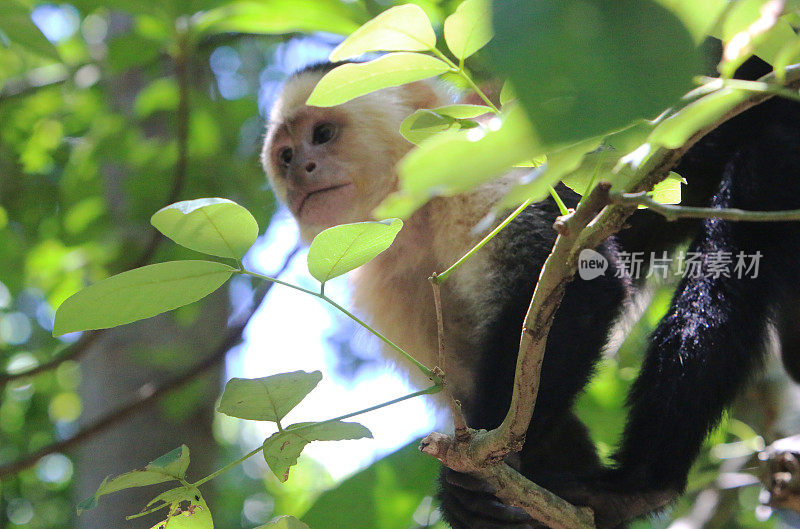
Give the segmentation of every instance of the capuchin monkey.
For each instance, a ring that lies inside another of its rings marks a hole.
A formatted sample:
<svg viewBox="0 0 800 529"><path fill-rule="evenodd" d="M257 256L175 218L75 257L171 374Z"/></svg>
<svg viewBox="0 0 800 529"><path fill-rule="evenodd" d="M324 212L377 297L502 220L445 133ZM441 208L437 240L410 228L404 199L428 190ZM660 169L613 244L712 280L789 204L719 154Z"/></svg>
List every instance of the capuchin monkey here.
<svg viewBox="0 0 800 529"><path fill-rule="evenodd" d="M669 224L646 210L630 219L631 227L596 249L610 262L605 274L592 280L574 279L569 285L548 337L537 402L525 444L514 464L526 477L575 504L593 508L598 529L624 527L628 521L663 507L684 491L690 467L708 433L763 363L767 328L774 318L785 344L786 364L797 378L800 355L797 334L800 264L800 223L725 222L717 219ZM398 132L402 120L416 110L450 104L449 95L433 82L418 82L372 93L332 108L307 107L304 103L321 77L336 65L325 63L306 68L290 78L271 112L262 160L275 193L289 207L307 243L322 230L338 224L372 219L371 211L399 186L395 164L413 147ZM509 407L520 331L539 273L557 235L551 226L560 212L551 199L530 206L452 276L442 289L448 385L462 403L469 427L489 429L499 426ZM519 175L513 173L464 195L434 198L409 218L392 246L356 272L353 303L379 330L428 366L437 365L437 331L429 275L448 267L479 241L473 229ZM612 467L602 465L586 429L572 410L576 398L588 381L632 287L617 271L619 251L658 251L690 238L689 251L703 253L702 273L682 278L669 310L653 334L638 377L628 397L629 415ZM684 204L752 210L800 209L800 104L774 97L722 125L690 150L675 170L688 180ZM443 467L440 496L444 517L454 529L530 529L544 527L520 509L502 504L483 481ZM758 276L739 278L710 273L709 255L717 252L760 256ZM745 78L755 78L767 66L752 60ZM557 190L570 207L578 197L562 186Z"/></svg>

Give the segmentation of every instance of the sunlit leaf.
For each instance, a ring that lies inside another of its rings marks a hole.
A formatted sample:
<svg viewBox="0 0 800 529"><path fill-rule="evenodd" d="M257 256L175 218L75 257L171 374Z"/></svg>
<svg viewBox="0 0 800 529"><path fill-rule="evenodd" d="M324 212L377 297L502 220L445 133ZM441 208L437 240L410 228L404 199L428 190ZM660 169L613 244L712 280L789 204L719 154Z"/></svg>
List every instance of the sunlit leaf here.
<svg viewBox="0 0 800 529"><path fill-rule="evenodd" d="M53 332L55 336L71 332L112 327L151 317L196 301L215 291L230 278L235 269L222 263L197 260L159 263L121 273L94 284L72 295L59 306L56 313Z"/></svg>
<svg viewBox="0 0 800 529"><path fill-rule="evenodd" d="M785 68L791 64L797 63L800 59L800 38L794 38L784 45L777 53L773 64L776 78L779 83L785 83Z"/></svg>
<svg viewBox="0 0 800 529"><path fill-rule="evenodd" d="M233 378L227 383L219 404L217 411L231 416L249 420L269 421L278 422L309 394L316 386L322 378L321 372L317 371L312 372L296 371L253 379Z"/></svg>
<svg viewBox="0 0 800 529"><path fill-rule="evenodd" d="M663 7L647 0L565 0L557 2L521 2L517 0L498 0L492 3L495 36L488 46L499 74L511 80L536 132L546 147L558 147L619 129L640 118L654 118L692 87L692 79L700 71L701 55L691 36L679 19Z"/></svg>
<svg viewBox="0 0 800 529"><path fill-rule="evenodd" d="M515 106L510 108L503 118L493 118L497 122L489 122L494 130L471 129L468 133L438 135L423 143L403 158L398 165L400 177L400 191L392 195L377 209L379 214L403 215L410 212L400 210L409 205L423 203L433 196L450 196L470 190L506 172L516 164L539 154L536 141L520 108ZM494 123L501 123L498 128Z"/></svg>
<svg viewBox="0 0 800 529"><path fill-rule="evenodd" d="M390 8L365 24L355 31L330 53L330 61L340 61L361 55L366 52L379 51L425 51L434 48L436 43L436 38L427 15L417 4L407 4Z"/></svg>
<svg viewBox="0 0 800 529"><path fill-rule="evenodd" d="M660 203L667 204L679 204L681 201L681 185L686 183L682 177L676 173L670 172L668 177L655 185L653 189L649 194L653 200Z"/></svg>
<svg viewBox="0 0 800 529"><path fill-rule="evenodd" d="M517 99L514 89L510 81L506 80L502 87L499 95L499 99L502 106L504 106L508 103L512 101Z"/></svg>
<svg viewBox="0 0 800 529"><path fill-rule="evenodd" d="M306 32L323 31L344 35L348 34L357 29L358 25L347 5L335 0L262 0L260 1L245 1L225 3L219 7L198 14L193 20L197 31L203 34L232 33L277 34L292 32Z"/></svg>
<svg viewBox="0 0 800 529"><path fill-rule="evenodd" d="M208 254L239 259L248 251L258 236L258 224L248 210L232 201L220 198L206 198L175 203L161 209L152 216L151 223L163 234L182 246Z"/></svg>
<svg viewBox="0 0 800 529"><path fill-rule="evenodd" d="M720 74L724 77L732 77L736 69L754 54L771 64L784 46L796 38L796 34L789 23L784 19L777 17L778 13L773 9L768 8L764 0L743 0L732 4L714 35L725 43L723 57L719 67Z"/></svg>
<svg viewBox="0 0 800 529"><path fill-rule="evenodd" d="M444 21L444 36L448 47L455 57L462 60L473 54L487 44L492 37L490 19L490 6L486 0L465 0L458 7L455 12Z"/></svg>
<svg viewBox="0 0 800 529"><path fill-rule="evenodd" d="M478 125L468 119L492 112L490 108L482 105L456 104L430 109L420 109L416 111L402 122L400 128L400 133L412 143L418 144L434 135L451 129L472 128Z"/></svg>
<svg viewBox="0 0 800 529"><path fill-rule="evenodd" d="M213 529L214 526L211 513L205 500L199 490L193 487L185 487L181 489L175 489L178 493L183 490L186 495L182 497L176 493L175 500L171 503L170 512L166 519L154 525L151 529Z"/></svg>
<svg viewBox="0 0 800 529"><path fill-rule="evenodd" d="M559 180L566 179L565 183L574 189L578 188L583 192L588 182L588 177L585 183L578 184L569 182L568 174L579 168L585 155L598 147L603 138L591 138L548 154L546 163L525 174L518 182L500 201L496 208L500 210L515 207L526 200L531 199L538 201L544 199L549 193L550 187L555 185Z"/></svg>
<svg viewBox="0 0 800 529"><path fill-rule="evenodd" d="M366 263L390 247L403 225L402 220L394 218L379 222L363 222L339 225L325 230L314 238L308 252L308 265L310 274L322 283L348 272Z"/></svg>
<svg viewBox="0 0 800 529"><path fill-rule="evenodd" d="M177 480L184 478L189 462L189 449L183 444L182 446L162 456L148 464L144 469L128 472L113 478L106 478L99 487L93 496L79 503L78 507L78 513L94 508L97 504L97 500L104 495L130 488L139 487Z"/></svg>
<svg viewBox="0 0 800 529"><path fill-rule="evenodd" d="M463 104L453 104L431 109L431 111L443 116L451 117L457 119L465 119L474 118L492 112L491 108L485 105Z"/></svg>
<svg viewBox="0 0 800 529"><path fill-rule="evenodd" d="M729 110L748 98L750 94L746 91L724 88L718 91L705 96L691 103L676 113L657 125L648 139L648 142L655 146L663 146L669 148L676 148L682 145L697 131L715 122L725 115Z"/></svg>
<svg viewBox="0 0 800 529"><path fill-rule="evenodd" d="M361 424L352 422L333 421L320 423L300 423L289 426L284 431L275 433L266 440L263 446L263 455L269 467L281 482L285 482L288 478L290 467L295 465L299 456L307 444L313 441L328 441L372 438L371 432ZM292 431L301 427L303 429L296 432Z"/></svg>
<svg viewBox="0 0 800 529"><path fill-rule="evenodd" d="M456 119L436 113L434 110L425 109L421 109L416 111L402 122L399 131L407 140L413 143L418 144L434 135L458 126Z"/></svg>
<svg viewBox="0 0 800 529"><path fill-rule="evenodd" d="M339 66L330 71L320 80L307 100L308 105L325 107L338 105L360 96L382 89L425 79L442 74L450 70L449 66L439 59L419 53L399 52L388 54L376 60L363 63L350 63Z"/></svg>
<svg viewBox="0 0 800 529"><path fill-rule="evenodd" d="M668 9L681 20L693 36L695 42L700 43L707 37L709 32L725 9L728 4L727 0L656 0L657 3Z"/></svg>

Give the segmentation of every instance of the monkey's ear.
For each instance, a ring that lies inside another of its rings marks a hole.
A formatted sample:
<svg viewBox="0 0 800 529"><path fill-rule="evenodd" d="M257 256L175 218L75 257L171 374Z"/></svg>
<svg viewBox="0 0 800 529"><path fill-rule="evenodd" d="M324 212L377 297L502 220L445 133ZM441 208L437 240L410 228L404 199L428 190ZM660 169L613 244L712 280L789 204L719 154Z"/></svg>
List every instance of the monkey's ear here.
<svg viewBox="0 0 800 529"><path fill-rule="evenodd" d="M418 81L405 85L401 87L403 96L407 103L413 110L417 110L425 108L434 108L447 104L446 98L443 94L444 88L435 84L436 80L426 80L422 81Z"/></svg>

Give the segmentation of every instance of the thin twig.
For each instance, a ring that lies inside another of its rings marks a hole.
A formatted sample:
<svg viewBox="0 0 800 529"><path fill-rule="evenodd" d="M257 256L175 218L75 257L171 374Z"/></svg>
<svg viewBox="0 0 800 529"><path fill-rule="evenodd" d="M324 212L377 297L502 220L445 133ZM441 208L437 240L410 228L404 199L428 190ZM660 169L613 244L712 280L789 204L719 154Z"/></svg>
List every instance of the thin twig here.
<svg viewBox="0 0 800 529"><path fill-rule="evenodd" d="M445 385L444 390L451 412L454 425L455 438L460 441L467 441L471 436L462 411L460 402L454 397L451 390L447 385L446 356L445 338L443 322L443 315L441 299L441 288L436 275L435 271L429 279L433 290L435 308L437 319L438 349L438 362L439 376L443 378Z"/></svg>
<svg viewBox="0 0 800 529"><path fill-rule="evenodd" d="M34 465L43 457L53 453L66 451L78 445L89 438L105 430L153 404L167 394L192 381L205 372L216 366L223 360L230 349L241 341L241 335L253 315L272 287L273 283L265 283L252 306L239 320L236 324L228 328L223 339L210 354L185 371L163 382L153 390L151 384L145 384L136 393L139 397L84 427L70 438L50 444L16 461L0 467L0 478L15 474ZM297 245L287 256L276 274L278 276L284 273L299 250Z"/></svg>
<svg viewBox="0 0 800 529"><path fill-rule="evenodd" d="M616 193L611 195L611 203L628 206L646 206L651 210L661 215L668 221L686 218L702 219L711 218L716 218L729 221L767 222L790 221L800 220L800 209L777 211L752 211L730 208L694 207L660 203L655 200L642 191L638 193Z"/></svg>

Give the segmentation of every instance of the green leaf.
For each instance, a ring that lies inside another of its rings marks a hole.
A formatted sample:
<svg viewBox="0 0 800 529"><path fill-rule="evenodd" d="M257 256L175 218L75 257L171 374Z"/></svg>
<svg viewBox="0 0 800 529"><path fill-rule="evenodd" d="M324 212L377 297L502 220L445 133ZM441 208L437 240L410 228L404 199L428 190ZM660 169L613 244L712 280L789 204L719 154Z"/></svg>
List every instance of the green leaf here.
<svg viewBox="0 0 800 529"><path fill-rule="evenodd" d="M310 372L297 371L253 379L233 378L227 383L219 404L217 411L230 416L251 420L278 422L313 390L322 378L321 371Z"/></svg>
<svg viewBox="0 0 800 529"><path fill-rule="evenodd" d="M457 119L466 119L473 118L493 112L491 108L485 105L463 104L453 104L431 109L431 111L443 116L447 116Z"/></svg>
<svg viewBox="0 0 800 529"><path fill-rule="evenodd" d="M486 0L465 0L458 7L455 12L444 21L444 36L448 47L455 57L462 60L470 56L487 44L492 38L490 6Z"/></svg>
<svg viewBox="0 0 800 529"><path fill-rule="evenodd" d="M214 529L213 519L207 504L199 490L193 487L184 487L167 492L171 500L169 516L160 523L155 525L152 529Z"/></svg>
<svg viewBox="0 0 800 529"><path fill-rule="evenodd" d="M361 55L366 52L379 51L425 51L433 49L436 44L436 38L429 19L423 10L417 4L407 4L390 8L366 23L354 32L330 53L330 61L340 61Z"/></svg>
<svg viewBox="0 0 800 529"><path fill-rule="evenodd" d="M269 523L258 527L255 529L310 529L308 525L291 516L285 515L286 516L281 516Z"/></svg>
<svg viewBox="0 0 800 529"><path fill-rule="evenodd" d="M175 477L179 479L184 478L187 469L190 462L190 454L189 449L185 444L163 455L149 463L146 467L147 470L152 470L161 472Z"/></svg>
<svg viewBox="0 0 800 529"><path fill-rule="evenodd" d="M126 489L162 483L164 482L183 479L189 463L189 449L183 444L182 446L162 456L148 464L143 470L137 470L125 473L112 479L106 478L99 487L93 496L82 501L77 506L78 514L95 507L100 496Z"/></svg>
<svg viewBox="0 0 800 529"><path fill-rule="evenodd" d="M403 223L400 219L389 219L379 222L362 222L339 225L325 230L316 236L312 242L308 254L308 266L310 274L323 284L328 280L348 272L366 263L391 246Z"/></svg>
<svg viewBox="0 0 800 529"><path fill-rule="evenodd" d="M603 138L591 138L548 154L545 163L527 174L503 197L494 209L499 210L515 207L526 200L531 199L538 201L544 199L549 193L549 188L564 178L567 185L574 188L566 177L569 173L578 169L585 155L598 147ZM582 186L581 193L585 190L585 185Z"/></svg>
<svg viewBox="0 0 800 529"><path fill-rule="evenodd" d="M419 109L404 120L400 127L400 133L412 143L419 144L433 135L453 129L473 128L479 125L468 119L492 112L491 108L482 105L454 104L431 109Z"/></svg>
<svg viewBox="0 0 800 529"><path fill-rule="evenodd" d="M582 155L577 150L572 152L578 158L568 159L554 154L553 158L560 167L553 167L561 176L561 181L577 193L582 195L586 193L593 184L602 181L611 182L613 187L621 186L624 190L628 179L634 174L627 165L622 165L621 172L615 172L621 156L620 152L607 148L591 152L584 150ZM512 190L511 196L518 190ZM567 149L564 153L568 153L571 149Z"/></svg>
<svg viewBox="0 0 800 529"><path fill-rule="evenodd" d="M468 133L453 133L441 134L426 141L403 158L398 165L400 180L400 192L392 195L378 207L375 213L381 216L386 214L401 215L409 214L407 207L421 205L433 196L449 196L462 193L505 173L516 164L539 154L536 140L532 135L522 110L515 105L508 107L502 116L502 124L494 130L471 129Z"/></svg>
<svg viewBox="0 0 800 529"><path fill-rule="evenodd" d="M511 101L518 100L514 89L510 82L511 81L506 80L503 85L499 96L500 104L504 107Z"/></svg>
<svg viewBox="0 0 800 529"><path fill-rule="evenodd" d="M789 42L796 38L796 34L789 23L782 18L772 19L771 15L763 13L764 0L743 0L732 4L714 35L722 40L726 47L725 58L720 64L718 68L723 77L732 77L736 69L752 55L756 55L772 65L781 49ZM735 40L735 45L730 44Z"/></svg>
<svg viewBox="0 0 800 529"><path fill-rule="evenodd" d="M167 490L161 493L147 503L146 507L145 507L142 512L132 517L137 517L149 511L151 507L162 502L164 504L158 508L162 508L184 500L188 497L192 497L189 491L198 490L193 487L182 486L177 488Z"/></svg>
<svg viewBox="0 0 800 529"><path fill-rule="evenodd" d="M340 485L321 494L302 517L303 521L314 529L407 529L412 516L419 508L424 497L436 495L435 478L440 470L440 463L433 458L425 456L419 452L418 440L383 458L343 481Z"/></svg>
<svg viewBox="0 0 800 529"><path fill-rule="evenodd" d="M488 47L500 76L511 80L536 132L546 147L558 147L617 130L640 118L654 118L692 87L692 79L701 69L701 54L688 31L678 18L665 8L647 0L564 0L557 2L525 2L517 0L498 0L493 3L494 38Z"/></svg>
<svg viewBox="0 0 800 529"><path fill-rule="evenodd" d="M289 426L281 432L276 432L265 441L263 448L263 455L269 467L281 482L285 482L288 478L290 467L295 465L299 456L307 444L313 441L328 441L372 438L371 432L361 424L352 422L334 421L333 422L311 423L299 423ZM292 431L302 427L301 431Z"/></svg>
<svg viewBox="0 0 800 529"><path fill-rule="evenodd" d="M60 62L60 57L56 48L52 45L31 20L31 10L18 0L1 0L0 5L0 29L6 40L24 47L29 51L46 58L55 60Z"/></svg>
<svg viewBox="0 0 800 529"><path fill-rule="evenodd" d="M215 291L230 278L235 269L222 263L197 260L187 261L175 261L150 265L113 276L87 287L71 296L60 305L56 311L53 334L57 336L70 332L113 327L151 317L196 301Z"/></svg>
<svg viewBox="0 0 800 529"><path fill-rule="evenodd" d="M426 109L418 109L402 122L399 131L407 140L415 144L418 144L436 134L449 130L453 127L458 127L458 121L448 116L441 115L432 110Z"/></svg>
<svg viewBox="0 0 800 529"><path fill-rule="evenodd" d="M151 223L162 233L180 245L203 253L237 259L242 258L256 240L259 229L256 221L247 209L230 200L219 198L206 198L180 202L164 207L152 216Z"/></svg>
<svg viewBox="0 0 800 529"><path fill-rule="evenodd" d="M786 43L777 53L773 64L777 81L783 85L785 82L785 68L791 64L798 62L800 59L800 38L796 38Z"/></svg>
<svg viewBox="0 0 800 529"><path fill-rule="evenodd" d="M438 59L427 55L416 53L401 52L388 54L378 59L363 63L350 63L339 66L330 71L320 80L307 100L306 105L326 107L338 105L360 96L385 88L396 86L436 76L450 71L450 66Z"/></svg>
<svg viewBox="0 0 800 529"><path fill-rule="evenodd" d="M358 28L358 24L353 18L353 14L349 8L336 0L262 0L260 1L246 1L226 3L217 8L200 13L193 17L196 30L201 34L235 33L276 34L295 32L310 33L316 31L325 31L346 36Z"/></svg>
<svg viewBox="0 0 800 529"><path fill-rule="evenodd" d="M725 9L730 4L725 0L705 0L701 1L693 0L656 0L656 2L669 10L683 22L694 38L695 42L700 43L707 37L709 32Z"/></svg>
<svg viewBox="0 0 800 529"><path fill-rule="evenodd" d="M663 204L679 204L681 201L681 185L687 183L678 173L670 172L668 177L655 185L653 189L649 194L653 200Z"/></svg>
<svg viewBox="0 0 800 529"><path fill-rule="evenodd" d="M648 139L648 143L655 147L678 148L699 130L715 122L731 109L748 98L750 94L746 91L729 88L723 88L691 103L656 126Z"/></svg>

